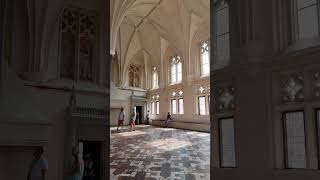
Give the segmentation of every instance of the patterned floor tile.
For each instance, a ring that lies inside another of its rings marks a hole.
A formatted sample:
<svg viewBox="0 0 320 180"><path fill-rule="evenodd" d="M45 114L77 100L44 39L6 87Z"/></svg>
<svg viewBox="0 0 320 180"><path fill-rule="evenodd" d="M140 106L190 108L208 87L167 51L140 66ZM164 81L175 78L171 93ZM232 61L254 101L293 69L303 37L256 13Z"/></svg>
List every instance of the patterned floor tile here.
<svg viewBox="0 0 320 180"><path fill-rule="evenodd" d="M210 134L206 133L168 128L161 128L150 126L142 126L137 127L136 131L129 132L127 128L123 129L118 134L114 128L111 131L111 135L110 170L111 174L110 179L127 180L203 180L210 179Z"/></svg>

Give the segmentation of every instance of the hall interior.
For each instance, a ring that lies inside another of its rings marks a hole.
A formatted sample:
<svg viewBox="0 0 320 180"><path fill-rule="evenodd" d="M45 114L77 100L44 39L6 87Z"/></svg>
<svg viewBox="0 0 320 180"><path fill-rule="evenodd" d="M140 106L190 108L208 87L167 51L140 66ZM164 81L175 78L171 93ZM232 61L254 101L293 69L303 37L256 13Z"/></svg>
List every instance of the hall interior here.
<svg viewBox="0 0 320 180"><path fill-rule="evenodd" d="M47 180L69 179L65 171L71 168L72 160L71 150L75 146L79 148L79 158L93 161L95 179L158 179L271 180L319 180L320 158L320 55L319 0L165 0L0 0L0 179L26 179L34 150L40 146L44 148L44 155L49 165ZM131 132L128 126L133 108L140 113L136 130ZM122 107L125 113L124 127L117 133L118 113ZM162 128L168 112L173 114L167 128ZM146 116L149 110L149 125L146 125Z"/></svg>
<svg viewBox="0 0 320 180"><path fill-rule="evenodd" d="M297 180L319 178L320 160L319 71L319 39L319 0L267 0L263 1L205 0L196 1L186 0L143 0L135 1L111 1L111 51L112 57L111 94L111 125L116 126L118 109L123 107L128 115L124 123L128 126L132 109L136 106L144 107L141 113L150 112L151 130L142 128L130 134L127 129L119 133L111 133L111 162L111 174L117 177L185 179L224 179L233 180L246 179L255 180L284 179ZM196 136L205 133L211 134L198 142L210 137L210 148L201 147L186 134L192 133ZM152 137L157 137L167 145L152 150L152 145L156 140ZM172 114L173 120L169 122L169 128L162 128L168 112ZM204 154L210 161L210 171L206 168L208 161L200 161ZM175 153L181 151L190 152L185 159L183 152L180 156ZM126 161L135 162L125 167L120 163ZM203 148L203 154L197 154L197 148ZM172 145L172 138L182 142ZM189 163L194 166L193 171L188 167ZM193 157L197 158L196 162L191 162ZM176 151L171 149L176 145Z"/></svg>

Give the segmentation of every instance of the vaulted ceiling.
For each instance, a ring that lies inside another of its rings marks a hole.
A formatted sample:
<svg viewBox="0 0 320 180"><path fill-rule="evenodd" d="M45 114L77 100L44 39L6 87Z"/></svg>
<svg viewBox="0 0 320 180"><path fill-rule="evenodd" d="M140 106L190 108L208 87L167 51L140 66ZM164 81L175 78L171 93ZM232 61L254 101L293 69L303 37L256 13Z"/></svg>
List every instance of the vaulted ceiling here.
<svg viewBox="0 0 320 180"><path fill-rule="evenodd" d="M181 56L185 59L189 59L190 55L191 45L196 36L208 38L210 29L210 0L111 0L111 53L117 52L120 62L120 71L123 71L130 62L135 57L139 54L143 54L143 57L148 58L147 62L153 65L159 65L165 54L168 47L170 47L176 51Z"/></svg>

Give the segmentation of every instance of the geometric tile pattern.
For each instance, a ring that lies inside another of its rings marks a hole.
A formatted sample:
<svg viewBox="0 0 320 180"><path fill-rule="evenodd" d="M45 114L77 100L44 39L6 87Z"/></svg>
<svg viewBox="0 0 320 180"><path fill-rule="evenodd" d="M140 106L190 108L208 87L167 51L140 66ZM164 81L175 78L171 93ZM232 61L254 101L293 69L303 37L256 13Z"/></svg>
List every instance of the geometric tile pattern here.
<svg viewBox="0 0 320 180"><path fill-rule="evenodd" d="M119 133L111 130L110 169L111 179L116 179L123 180L127 179L146 180L160 180L164 179L177 180L206 180L210 179L210 134L208 133L168 128L162 128L151 126L141 126L136 128L136 131L130 132L126 130Z"/></svg>

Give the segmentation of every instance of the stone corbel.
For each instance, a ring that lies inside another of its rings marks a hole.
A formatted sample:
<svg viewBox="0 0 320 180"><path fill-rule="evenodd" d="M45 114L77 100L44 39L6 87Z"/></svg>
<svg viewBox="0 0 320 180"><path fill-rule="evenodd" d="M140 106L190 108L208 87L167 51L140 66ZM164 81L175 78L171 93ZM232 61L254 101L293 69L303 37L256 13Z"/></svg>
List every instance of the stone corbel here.
<svg viewBox="0 0 320 180"><path fill-rule="evenodd" d="M214 98L216 112L219 113L223 113L232 112L235 108L235 89L232 85L228 85L228 86L217 87L215 90L215 97L217 98Z"/></svg>
<svg viewBox="0 0 320 180"><path fill-rule="evenodd" d="M281 100L279 100L283 103L287 103L298 102L304 101L304 78L302 74L303 73L296 73L298 74L287 75L281 78L281 87L280 85L281 91Z"/></svg>

